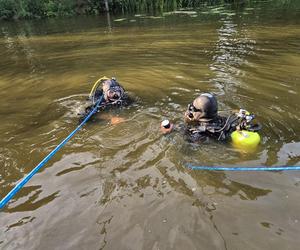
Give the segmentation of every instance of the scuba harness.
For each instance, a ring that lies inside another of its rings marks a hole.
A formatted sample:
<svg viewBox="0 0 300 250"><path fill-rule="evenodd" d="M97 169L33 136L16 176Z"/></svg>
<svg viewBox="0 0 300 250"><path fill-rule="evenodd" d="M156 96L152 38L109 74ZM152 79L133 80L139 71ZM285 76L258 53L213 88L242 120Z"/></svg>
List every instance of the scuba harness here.
<svg viewBox="0 0 300 250"><path fill-rule="evenodd" d="M247 138L252 135L252 133L255 133L261 129L260 125L254 122L255 115L243 109L240 109L239 112L230 114L227 118L220 116L215 117L214 119L208 122L201 122L196 126L188 128L188 133L190 136L191 141L195 142L196 141L203 139L208 136L212 137L220 141L224 141L230 138L234 141L237 137L241 138L234 132L243 131L252 132L247 134ZM233 138L232 134L236 135Z"/></svg>
<svg viewBox="0 0 300 250"><path fill-rule="evenodd" d="M261 129L261 125L257 124L259 123L254 123L255 115L243 109L240 109L238 113L234 113L230 115L229 116L226 120L225 124L222 128L222 129L216 132L220 132L220 134L218 138L218 140L222 140L227 139L228 135L235 131L240 131L244 130L248 131L255 132L259 131Z"/></svg>
<svg viewBox="0 0 300 250"><path fill-rule="evenodd" d="M185 120L188 125L186 128L187 129L188 141L195 142L203 140L209 137L212 137L219 141L224 141L230 138L234 144L241 145L248 147L259 144L260 138L257 132L262 127L254 121L255 115L243 109L241 109L235 113L230 114L227 118L223 116L218 116L218 105L216 97L210 93L203 93L194 99L192 103L188 105L188 109L185 113Z"/></svg>

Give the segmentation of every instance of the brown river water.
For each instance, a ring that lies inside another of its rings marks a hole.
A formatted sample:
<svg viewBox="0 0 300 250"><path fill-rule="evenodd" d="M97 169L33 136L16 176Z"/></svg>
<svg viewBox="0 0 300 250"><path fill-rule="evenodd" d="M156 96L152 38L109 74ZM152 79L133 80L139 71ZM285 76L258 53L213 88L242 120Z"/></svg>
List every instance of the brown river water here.
<svg viewBox="0 0 300 250"><path fill-rule="evenodd" d="M4 197L15 184L30 171L62 140L78 125L77 111L85 100L94 82L103 75L116 77L136 101L127 108L99 113L81 130L27 184L0 213L0 249L299 249L300 219L300 172L223 172L193 171L185 167L187 163L214 166L300 166L300 16L299 8L266 8L262 6L235 10L221 7L182 13L167 13L162 17L138 15L126 17L88 17L16 22L0 22L0 118L0 198ZM183 115L188 103L201 92L214 92L218 98L220 111L243 108L255 113L263 128L260 133L262 140L256 152L246 153L238 151L228 144L214 142L198 145L187 143L179 132L164 136L159 133L159 123L166 117L178 124L183 123ZM124 122L114 125L109 121L112 116L123 118Z"/></svg>

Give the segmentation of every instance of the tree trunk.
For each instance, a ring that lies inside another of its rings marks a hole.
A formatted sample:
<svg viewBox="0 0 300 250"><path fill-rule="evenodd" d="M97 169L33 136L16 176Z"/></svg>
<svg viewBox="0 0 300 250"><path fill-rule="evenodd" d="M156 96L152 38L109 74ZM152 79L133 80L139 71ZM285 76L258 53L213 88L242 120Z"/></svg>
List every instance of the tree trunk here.
<svg viewBox="0 0 300 250"><path fill-rule="evenodd" d="M104 0L105 6L106 13L107 12L109 12L109 7L108 0Z"/></svg>

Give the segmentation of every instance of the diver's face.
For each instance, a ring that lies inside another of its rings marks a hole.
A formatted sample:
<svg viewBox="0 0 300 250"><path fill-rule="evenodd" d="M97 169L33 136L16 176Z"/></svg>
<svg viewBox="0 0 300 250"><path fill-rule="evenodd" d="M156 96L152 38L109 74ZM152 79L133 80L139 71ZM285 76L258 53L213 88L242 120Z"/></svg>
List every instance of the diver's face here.
<svg viewBox="0 0 300 250"><path fill-rule="evenodd" d="M103 84L103 90L104 92L108 92L111 87L112 83L111 80L106 80Z"/></svg>
<svg viewBox="0 0 300 250"><path fill-rule="evenodd" d="M110 89L109 91L108 89L107 95L108 99L113 101L118 100L120 99L121 95L120 91L115 91L117 90Z"/></svg>
<svg viewBox="0 0 300 250"><path fill-rule="evenodd" d="M120 89L115 86L112 82L111 80L108 80L103 83L103 88L104 94L106 101L116 101L120 99L122 94Z"/></svg>
<svg viewBox="0 0 300 250"><path fill-rule="evenodd" d="M203 118L203 113L201 109L197 109L194 105L193 103L192 103L188 105L188 108L185 113L184 118L185 116L185 121L188 123L198 122L201 118L202 116Z"/></svg>

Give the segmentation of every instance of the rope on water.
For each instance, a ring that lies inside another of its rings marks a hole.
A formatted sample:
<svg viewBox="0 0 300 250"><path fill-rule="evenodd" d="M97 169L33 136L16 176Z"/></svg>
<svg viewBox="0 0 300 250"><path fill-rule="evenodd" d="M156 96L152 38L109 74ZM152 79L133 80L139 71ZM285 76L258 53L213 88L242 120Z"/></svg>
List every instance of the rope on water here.
<svg viewBox="0 0 300 250"><path fill-rule="evenodd" d="M19 181L13 189L0 201L0 209L2 209L15 195L38 171L55 155L57 151L58 151L73 137L75 133L83 127L83 126L97 110L101 103L103 99L103 94L96 103L94 107L91 111L84 119L76 128L76 129L71 132L60 144L56 146L56 148L49 153L37 166L20 181Z"/></svg>
<svg viewBox="0 0 300 250"><path fill-rule="evenodd" d="M231 167L211 166L195 166L191 164L187 164L186 167L190 168L192 170L198 170L217 171L238 171L242 172L251 171L291 171L300 170L300 166L288 166L268 167L263 166L259 167Z"/></svg>

